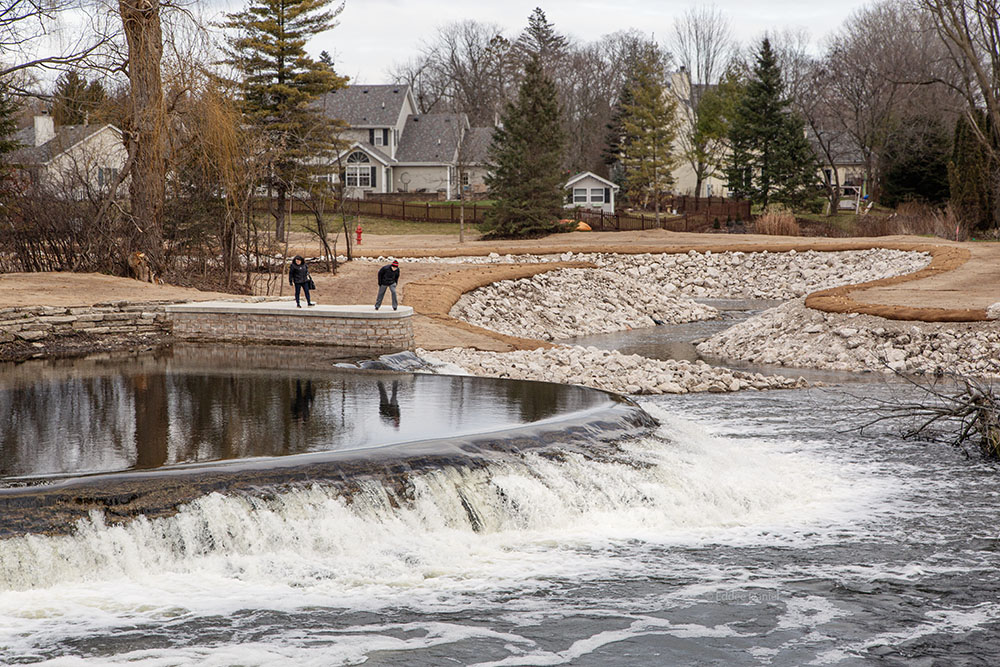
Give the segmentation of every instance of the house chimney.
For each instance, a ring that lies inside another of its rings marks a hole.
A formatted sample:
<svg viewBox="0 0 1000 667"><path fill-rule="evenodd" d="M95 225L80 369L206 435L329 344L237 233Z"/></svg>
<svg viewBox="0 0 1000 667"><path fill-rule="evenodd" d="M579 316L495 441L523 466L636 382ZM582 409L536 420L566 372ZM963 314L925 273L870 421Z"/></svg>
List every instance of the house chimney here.
<svg viewBox="0 0 1000 667"><path fill-rule="evenodd" d="M36 115L34 118L34 145L39 146L44 144L51 140L55 137L54 122L53 118L48 115Z"/></svg>

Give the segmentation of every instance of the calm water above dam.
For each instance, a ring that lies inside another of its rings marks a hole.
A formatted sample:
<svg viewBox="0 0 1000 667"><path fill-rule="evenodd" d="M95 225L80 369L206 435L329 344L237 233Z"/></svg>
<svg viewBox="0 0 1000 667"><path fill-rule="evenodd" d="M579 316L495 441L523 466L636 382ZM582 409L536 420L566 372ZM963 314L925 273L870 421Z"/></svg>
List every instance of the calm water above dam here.
<svg viewBox="0 0 1000 667"><path fill-rule="evenodd" d="M336 370L263 370L244 365L199 363L183 356L155 361L148 359L96 365L90 373L48 370L40 378L23 372L0 377L0 480L148 469L185 463L283 456L322 451L361 449L398 443L495 431L579 411L609 401L601 393L543 383L505 382L480 378L401 374L373 374Z"/></svg>
<svg viewBox="0 0 1000 667"><path fill-rule="evenodd" d="M191 665L594 665L994 665L1000 652L1000 498L996 468L944 447L902 441L888 428L857 434L869 399L905 390L870 382L848 388L858 399L833 386L808 390L654 397L641 404L662 423L654 432L593 448L574 447L573 435L538 450L499 453L484 466L446 465L387 481L366 477L349 498L336 486L320 483L255 494L208 494L185 505L173 516L110 526L96 513L67 535L0 539L0 664L172 666ZM342 428L336 412L353 405L372 433L395 434L394 415L383 415L374 376L363 376L357 404L340 402L333 387L316 384L307 422ZM457 413L457 393L434 384L449 378L399 378L400 426L435 419L420 398L425 386L442 393L441 410ZM301 416L280 419L271 430L241 425L249 440L280 439L267 456L314 445ZM241 377L287 414L300 393L287 372L258 371ZM122 452L130 451L137 390L134 371L120 376L109 395L129 418L119 427ZM167 463L191 433L208 440L230 436L206 416L206 430L167 431ZM511 397L497 384L505 408L497 423L526 418L524 405L546 404L539 396ZM180 398L183 386L163 383L166 410L199 410ZM213 385L204 405L242 395ZM108 460L108 469L137 463L123 453ZM204 457L217 457L225 448L207 448Z"/></svg>

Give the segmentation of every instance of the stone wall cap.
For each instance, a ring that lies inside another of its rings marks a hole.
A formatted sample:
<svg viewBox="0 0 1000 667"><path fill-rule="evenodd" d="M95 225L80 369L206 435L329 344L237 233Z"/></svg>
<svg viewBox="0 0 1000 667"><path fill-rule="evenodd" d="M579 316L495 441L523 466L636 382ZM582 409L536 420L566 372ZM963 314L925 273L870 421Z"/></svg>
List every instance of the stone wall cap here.
<svg viewBox="0 0 1000 667"><path fill-rule="evenodd" d="M165 307L166 313L275 315L285 317L355 318L360 319L400 319L412 316L413 308L409 306L400 306L395 312L390 306L384 305L376 311L372 305L322 305L296 307L294 301L260 302L256 303L217 301L208 301L170 305Z"/></svg>

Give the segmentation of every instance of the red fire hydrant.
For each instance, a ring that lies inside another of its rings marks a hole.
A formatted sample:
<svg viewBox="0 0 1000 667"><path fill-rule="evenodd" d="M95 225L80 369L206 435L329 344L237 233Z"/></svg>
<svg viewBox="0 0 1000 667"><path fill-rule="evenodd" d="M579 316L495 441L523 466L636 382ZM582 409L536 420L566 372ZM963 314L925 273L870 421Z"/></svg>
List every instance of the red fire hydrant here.
<svg viewBox="0 0 1000 667"><path fill-rule="evenodd" d="M360 223L359 223L355 231L356 231L356 241L358 245L361 245L362 241L362 227Z"/></svg>

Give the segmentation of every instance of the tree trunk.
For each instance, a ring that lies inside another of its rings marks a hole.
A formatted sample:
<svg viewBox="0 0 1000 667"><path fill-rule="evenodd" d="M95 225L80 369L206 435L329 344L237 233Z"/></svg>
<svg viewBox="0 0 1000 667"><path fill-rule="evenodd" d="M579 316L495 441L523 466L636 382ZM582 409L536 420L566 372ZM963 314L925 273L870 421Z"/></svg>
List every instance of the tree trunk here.
<svg viewBox="0 0 1000 667"><path fill-rule="evenodd" d="M165 268L163 240L163 213L165 193L164 106L161 76L162 38L159 12L160 0L119 0L121 18L128 45L128 71L131 92L128 117L125 129L126 145L131 163L129 187L132 215L141 233L140 245L152 270L158 275L162 275Z"/></svg>
<svg viewBox="0 0 1000 667"><path fill-rule="evenodd" d="M277 200L276 209L273 214L276 222L275 228L277 241L282 242L286 240L286 219L287 195L287 190L283 184L277 185Z"/></svg>

